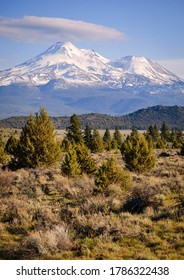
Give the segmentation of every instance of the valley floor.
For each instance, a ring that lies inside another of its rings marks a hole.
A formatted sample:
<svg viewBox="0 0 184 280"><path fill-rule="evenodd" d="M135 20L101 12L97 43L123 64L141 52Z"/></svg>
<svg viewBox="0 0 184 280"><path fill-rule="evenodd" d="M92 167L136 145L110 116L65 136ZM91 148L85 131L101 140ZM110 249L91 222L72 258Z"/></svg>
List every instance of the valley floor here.
<svg viewBox="0 0 184 280"><path fill-rule="evenodd" d="M27 170L21 169L16 171L0 170L0 197L1 201L0 214L0 259L141 259L184 259L184 178L184 157L178 155L177 150L168 150L166 155L160 150L156 150L157 160L156 166L150 173L142 175L131 172L133 179L133 186L126 190L115 184L110 185L103 193L94 193L94 178L88 176L69 178L61 176L60 165L48 169L40 168ZM112 153L106 153L94 155L97 164L110 157ZM117 158L118 164L124 167L120 154L113 152L113 156Z"/></svg>

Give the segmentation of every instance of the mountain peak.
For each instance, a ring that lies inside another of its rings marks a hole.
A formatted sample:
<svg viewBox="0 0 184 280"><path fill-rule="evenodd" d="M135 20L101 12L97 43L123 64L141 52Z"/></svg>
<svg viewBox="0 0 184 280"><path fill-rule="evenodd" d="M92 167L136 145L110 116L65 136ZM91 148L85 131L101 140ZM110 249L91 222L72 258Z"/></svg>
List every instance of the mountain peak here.
<svg viewBox="0 0 184 280"><path fill-rule="evenodd" d="M56 42L56 43L47 49L44 53L45 54L52 54L61 53L65 51L72 52L79 51L79 49L71 43L69 42Z"/></svg>
<svg viewBox="0 0 184 280"><path fill-rule="evenodd" d="M92 50L78 48L70 42L56 42L44 52L17 66L9 70L1 71L0 81L0 85L8 85L14 83L18 84L21 83L37 86L41 85L45 85L54 80L61 88L67 85L73 87L87 86L90 87L101 87L117 89L124 88L124 86L154 85L167 84L171 84L182 81L177 77L155 62L142 56L127 56L115 61L111 61Z"/></svg>

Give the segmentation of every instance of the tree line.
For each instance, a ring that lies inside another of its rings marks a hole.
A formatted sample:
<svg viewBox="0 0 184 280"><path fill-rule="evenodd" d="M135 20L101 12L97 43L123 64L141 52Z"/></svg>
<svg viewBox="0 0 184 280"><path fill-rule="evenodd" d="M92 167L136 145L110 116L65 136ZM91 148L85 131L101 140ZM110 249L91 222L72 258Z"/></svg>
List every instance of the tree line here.
<svg viewBox="0 0 184 280"><path fill-rule="evenodd" d="M62 141L56 139L56 135L55 128L45 109L41 108L39 112L34 115L30 115L20 134L19 140L12 134L5 145L0 134L0 163L8 163L9 167L14 169L23 168L34 168L43 166L47 167L61 161L61 173L65 176L79 176L83 174L87 174L95 176L95 181L98 192L103 189L109 184L118 182L124 187L129 185L131 181L130 175L127 170L133 171L141 173L150 171L155 165L154 149L177 148L180 155L184 156L184 144L182 131L172 129L164 122L159 130L157 125L149 126L146 132L142 135L138 130L134 130L123 140L119 129L117 127L112 135L107 127L103 136L101 136L97 127L92 130L88 123L83 130L78 116L74 114L70 119L70 124L66 129L66 135ZM126 169L120 167L113 156L108 160L102 163L101 167L97 167L92 154L112 150L120 152L125 163Z"/></svg>

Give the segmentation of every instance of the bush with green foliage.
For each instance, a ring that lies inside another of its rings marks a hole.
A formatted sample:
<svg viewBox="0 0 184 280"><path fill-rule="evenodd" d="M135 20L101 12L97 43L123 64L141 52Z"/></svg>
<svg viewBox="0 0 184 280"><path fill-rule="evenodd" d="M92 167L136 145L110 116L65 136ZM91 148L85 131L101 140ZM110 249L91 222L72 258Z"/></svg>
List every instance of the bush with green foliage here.
<svg viewBox="0 0 184 280"><path fill-rule="evenodd" d="M91 151L94 153L98 153L103 152L104 148L103 141L102 137L101 137L99 132L97 128L95 128L93 132L91 146Z"/></svg>
<svg viewBox="0 0 184 280"><path fill-rule="evenodd" d="M76 154L75 144L69 144L68 146L68 150L66 154L63 163L62 161L61 169L62 175L67 176L72 176L81 174L81 168L77 158L77 152Z"/></svg>
<svg viewBox="0 0 184 280"><path fill-rule="evenodd" d="M5 162L7 158L7 156L5 152L3 140L2 142L2 136L0 132L0 163L5 163Z"/></svg>
<svg viewBox="0 0 184 280"><path fill-rule="evenodd" d="M7 142L5 146L5 152L6 150L7 154L14 155L16 154L16 151L18 143L18 139L14 137L16 136L12 135L11 135L7 141Z"/></svg>
<svg viewBox="0 0 184 280"><path fill-rule="evenodd" d="M96 176L95 183L97 187L95 191L100 192L107 188L110 184L118 184L122 187L120 188L127 189L131 184L131 178L129 174L120 167L118 166L116 161L114 158L110 158L110 159L103 163L99 168L96 174Z"/></svg>
<svg viewBox="0 0 184 280"><path fill-rule="evenodd" d="M117 147L120 149L121 146L123 141L122 138L122 136L119 129L117 128L115 128L114 137L112 141L115 141L117 143Z"/></svg>
<svg viewBox="0 0 184 280"><path fill-rule="evenodd" d="M65 175L70 176L85 174L93 174L96 170L95 162L90 156L90 152L88 148L86 147L84 143L82 144L80 143L76 144L73 140L72 142L68 144L64 161L62 163L62 168L61 166L62 173L65 177Z"/></svg>
<svg viewBox="0 0 184 280"><path fill-rule="evenodd" d="M60 147L58 142L55 138L56 135L54 127L45 109L41 108L39 112L35 114L35 117L31 115L28 119L27 123L23 128L18 142L16 151L14 155L13 163L19 168L22 167L26 167L33 168L43 166L50 166L60 159Z"/></svg>
<svg viewBox="0 0 184 280"><path fill-rule="evenodd" d="M86 125L84 132L84 142L87 147L91 150L92 140L92 134L91 127L88 125Z"/></svg>
<svg viewBox="0 0 184 280"><path fill-rule="evenodd" d="M165 123L167 122L163 122L163 123L160 130L161 130L161 134L160 132L161 137L167 141L168 143L170 140L170 130L167 124Z"/></svg>
<svg viewBox="0 0 184 280"><path fill-rule="evenodd" d="M111 142L111 140L112 142L110 133L109 129L106 129L103 137L104 148L108 151L110 151L112 147Z"/></svg>
<svg viewBox="0 0 184 280"><path fill-rule="evenodd" d="M81 173L92 174L96 171L95 161L91 158L90 154L90 150L83 144L77 144L76 147L77 159L81 169Z"/></svg>
<svg viewBox="0 0 184 280"><path fill-rule="evenodd" d="M184 143L183 141L180 151L180 155L184 156Z"/></svg>
<svg viewBox="0 0 184 280"><path fill-rule="evenodd" d="M140 172L140 173L149 171L154 167L155 163L155 158L153 154L153 150L151 146L143 135L142 135L136 130L134 130L127 138L123 143L121 147L121 152L127 168L132 171Z"/></svg>
<svg viewBox="0 0 184 280"><path fill-rule="evenodd" d="M75 114L73 114L70 119L70 126L66 128L67 132L67 136L66 136L70 141L73 140L76 144L79 143L83 143L84 141L82 132L81 128L81 124L79 120L77 115Z"/></svg>

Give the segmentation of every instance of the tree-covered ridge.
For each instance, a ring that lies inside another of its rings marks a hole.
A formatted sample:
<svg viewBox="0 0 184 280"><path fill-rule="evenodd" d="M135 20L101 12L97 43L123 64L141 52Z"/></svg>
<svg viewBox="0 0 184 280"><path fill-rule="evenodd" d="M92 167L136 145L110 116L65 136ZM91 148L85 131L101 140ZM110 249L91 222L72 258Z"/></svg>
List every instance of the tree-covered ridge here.
<svg viewBox="0 0 184 280"><path fill-rule="evenodd" d="M172 127L176 129L184 130L184 107L174 106L163 106L159 105L159 106L150 107L145 109L141 109L133 113L123 116L112 116L104 114L98 114L94 113L88 114L83 114L78 116L82 127L84 129L87 123L92 129L96 128L101 129L114 129L117 127L120 129L141 129L145 130L148 126L152 125L157 124L158 128L160 129L164 121L167 123L169 127ZM5 127L22 128L25 124L28 118L24 116L17 117L13 117L2 120L0 120L0 126ZM57 129L64 129L70 125L70 116L62 116L60 117L51 117L52 121Z"/></svg>

